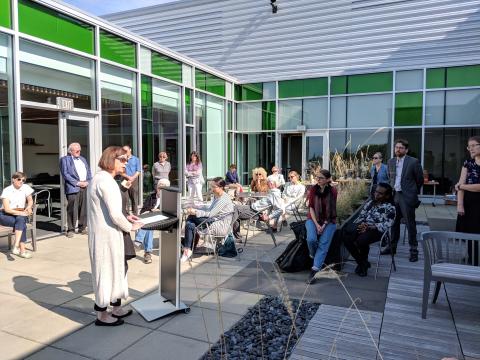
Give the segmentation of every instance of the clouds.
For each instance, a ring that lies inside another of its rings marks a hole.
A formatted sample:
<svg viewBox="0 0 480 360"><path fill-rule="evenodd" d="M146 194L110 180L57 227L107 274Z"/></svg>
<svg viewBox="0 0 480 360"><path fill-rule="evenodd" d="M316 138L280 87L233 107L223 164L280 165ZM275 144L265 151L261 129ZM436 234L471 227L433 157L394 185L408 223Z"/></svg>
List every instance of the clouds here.
<svg viewBox="0 0 480 360"><path fill-rule="evenodd" d="M72 5L80 9L90 13L94 15L102 15L117 12L148 6L157 5L169 2L178 1L176 0L137 0L133 2L130 0L104 0L100 1L96 0L63 0L64 2Z"/></svg>

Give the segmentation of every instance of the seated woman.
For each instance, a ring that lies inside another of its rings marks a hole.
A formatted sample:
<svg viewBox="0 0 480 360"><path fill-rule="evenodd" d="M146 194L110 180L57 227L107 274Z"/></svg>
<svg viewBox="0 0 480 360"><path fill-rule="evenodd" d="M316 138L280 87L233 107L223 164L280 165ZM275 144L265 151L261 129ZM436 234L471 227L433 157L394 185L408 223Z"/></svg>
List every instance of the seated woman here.
<svg viewBox="0 0 480 360"><path fill-rule="evenodd" d="M234 210L234 206L230 196L226 193L224 189L226 185L225 181L221 177L217 177L208 183L210 188L214 196L214 199L210 205L188 208L186 211L189 216L186 221L185 230L185 236L182 242L183 248L183 254L181 258L181 262L185 262L192 256L193 250L193 244L195 236L195 230L198 225L208 219L212 219L212 221L209 225L210 233L213 235L225 235L229 232L232 220Z"/></svg>
<svg viewBox="0 0 480 360"><path fill-rule="evenodd" d="M11 227L14 229L15 235L15 243L12 252L13 254L26 259L31 258L32 254L25 249L26 237L26 226L28 216L32 214L33 202L32 195L34 191L29 185L25 184L25 174L21 172L15 172L12 176L12 185L9 186L3 189L1 196L2 202L2 209L0 209L0 225Z"/></svg>
<svg viewBox="0 0 480 360"><path fill-rule="evenodd" d="M225 176L225 181L229 188L235 189L235 192L242 192L243 190L242 186L240 183L236 165L235 164L231 164L228 171Z"/></svg>
<svg viewBox="0 0 480 360"><path fill-rule="evenodd" d="M305 192L305 186L300 183L300 178L299 174L295 171L290 171L288 175L290 182L286 183L282 196L285 204L285 210L282 214L282 223L284 226L288 225L286 219L285 214L290 210L294 209L293 203L304 196Z"/></svg>
<svg viewBox="0 0 480 360"><path fill-rule="evenodd" d="M283 174L281 174L279 169L277 166L273 166L271 170L272 172L272 174L268 176L267 180L271 180L275 182L279 188L283 188L283 187L285 184L285 180Z"/></svg>
<svg viewBox="0 0 480 360"><path fill-rule="evenodd" d="M157 183L156 191L149 195L149 196L144 202L140 214L147 213L153 211L161 211L161 191L162 187L166 187L170 186L170 181L167 179L159 179ZM144 250L144 263L149 265L152 261L151 255L153 247L153 230L149 230L139 229L136 234L135 241L136 242L143 244Z"/></svg>
<svg viewBox="0 0 480 360"><path fill-rule="evenodd" d="M311 188L308 197L309 211L307 215L307 220L305 225L307 234L307 242L310 255L313 259L313 264L307 283L312 284L315 280L315 275L321 268L327 255L332 239L336 229L336 210L337 192L335 188L330 185L331 179L331 175L328 170L322 169L317 172L316 176L317 184Z"/></svg>
<svg viewBox="0 0 480 360"><path fill-rule="evenodd" d="M355 222L358 224L357 231L355 235L343 238L345 246L357 263L355 271L359 276L363 277L367 276L367 272L370 265L368 261L369 248L370 244L374 243L380 240L384 232L392 226L396 215L395 207L392 203L393 199L393 194L392 187L386 183L379 183L374 191L374 200L368 200Z"/></svg>
<svg viewBox="0 0 480 360"><path fill-rule="evenodd" d="M253 178L251 183L250 188L252 192L268 192L269 188L267 182L267 174L264 168L260 167L259 168L255 168L252 172Z"/></svg>

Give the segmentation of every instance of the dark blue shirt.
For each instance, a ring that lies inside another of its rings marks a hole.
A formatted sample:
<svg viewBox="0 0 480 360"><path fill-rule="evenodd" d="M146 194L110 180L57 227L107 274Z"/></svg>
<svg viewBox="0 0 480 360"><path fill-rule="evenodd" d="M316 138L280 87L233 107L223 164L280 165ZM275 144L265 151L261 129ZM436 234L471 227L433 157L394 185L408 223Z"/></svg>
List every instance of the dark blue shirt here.
<svg viewBox="0 0 480 360"><path fill-rule="evenodd" d="M227 184L234 184L239 183L239 179L238 174L235 170L235 172L231 172L229 170L226 174L225 178L226 178L225 180Z"/></svg>

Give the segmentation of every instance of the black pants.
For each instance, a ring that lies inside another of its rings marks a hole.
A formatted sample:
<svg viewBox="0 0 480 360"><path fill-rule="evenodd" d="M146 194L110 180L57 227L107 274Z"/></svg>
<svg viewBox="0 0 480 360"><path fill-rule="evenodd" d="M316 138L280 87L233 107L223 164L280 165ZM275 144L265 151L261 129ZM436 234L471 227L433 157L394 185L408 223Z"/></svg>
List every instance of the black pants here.
<svg viewBox="0 0 480 360"><path fill-rule="evenodd" d="M75 212L78 217L78 229L81 230L85 227L87 223L86 214L86 209L87 203L86 198L87 188L80 188L80 192L73 194L67 194L67 227L68 225L67 231L75 231ZM74 207L77 202L77 208Z"/></svg>
<svg viewBox="0 0 480 360"><path fill-rule="evenodd" d="M397 246L400 235L400 227L401 219L404 218L406 222L406 224L408 231L408 237L410 248L410 254L418 254L418 248L417 235L415 213L415 207L410 205L406 202L402 192L396 192L394 199L396 211L396 217L392 227L392 248L395 252Z"/></svg>
<svg viewBox="0 0 480 360"><path fill-rule="evenodd" d="M380 241L382 233L376 229L370 229L363 233L358 233L354 236L344 238L344 245L349 251L353 258L356 260L357 264L361 265L365 264L368 260L368 256L369 252L370 244Z"/></svg>
<svg viewBox="0 0 480 360"><path fill-rule="evenodd" d="M193 249L193 245L195 234L195 228L201 223L207 219L206 217L198 217L191 215L187 218L185 226L185 236L183 242L182 240L182 245L187 248Z"/></svg>
<svg viewBox="0 0 480 360"><path fill-rule="evenodd" d="M129 201L130 199L131 207L133 215L137 215L138 213L138 178L137 178L128 189L121 186L120 186L122 198L122 205L128 215L129 206Z"/></svg>

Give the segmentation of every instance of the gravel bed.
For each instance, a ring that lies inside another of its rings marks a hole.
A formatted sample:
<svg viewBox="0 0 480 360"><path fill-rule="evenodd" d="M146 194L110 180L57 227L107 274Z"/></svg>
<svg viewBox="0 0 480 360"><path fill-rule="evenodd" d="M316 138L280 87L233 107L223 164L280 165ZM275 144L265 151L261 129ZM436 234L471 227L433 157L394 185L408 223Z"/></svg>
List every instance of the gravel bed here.
<svg viewBox="0 0 480 360"><path fill-rule="evenodd" d="M225 332L218 342L213 345L210 350L201 357L202 360L225 359L284 359L289 357L295 345L307 326L309 321L317 311L320 304L303 301L302 305L298 308L300 301L294 299L290 301L291 315L287 310L286 306L280 297L268 296L262 299L253 307L229 330ZM292 331L292 318L295 319L296 328ZM288 351L286 349L288 341Z"/></svg>

